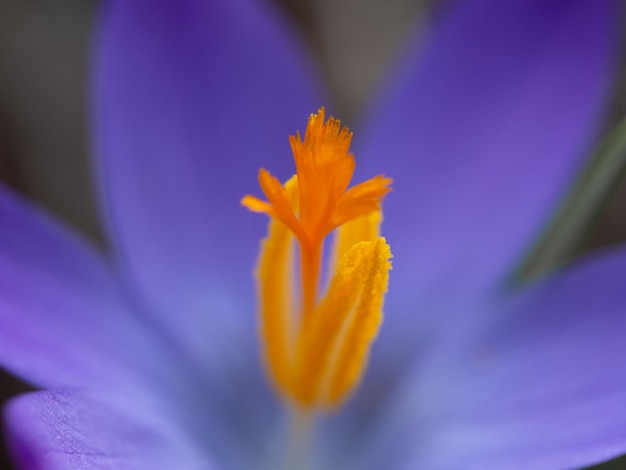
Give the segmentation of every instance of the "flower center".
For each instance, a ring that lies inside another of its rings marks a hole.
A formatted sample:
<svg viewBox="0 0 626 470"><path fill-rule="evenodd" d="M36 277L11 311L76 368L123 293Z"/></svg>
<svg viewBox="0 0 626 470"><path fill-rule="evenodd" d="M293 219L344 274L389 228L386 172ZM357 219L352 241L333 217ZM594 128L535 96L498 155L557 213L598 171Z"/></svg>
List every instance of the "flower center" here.
<svg viewBox="0 0 626 470"><path fill-rule="evenodd" d="M332 117L325 121L325 112L322 108L309 118L304 138L298 133L290 138L297 173L283 185L265 169L259 170L259 183L267 201L246 194L241 203L251 211L265 213L270 216L268 234L262 243L256 274L258 288L261 343L269 376L279 395L291 403L306 410L332 410L345 401L357 386L366 367L369 350L381 324L383 300L387 287L391 253L385 239L379 236L381 217L381 201L390 190L391 179L380 175L349 188L355 167L354 157L349 151L352 133ZM323 242L330 233L335 231L335 243L327 266L323 266ZM331 275L325 293L320 293L320 275L323 270ZM299 279L299 303L296 299L295 279ZM295 276L297 262L300 268L299 276Z"/></svg>

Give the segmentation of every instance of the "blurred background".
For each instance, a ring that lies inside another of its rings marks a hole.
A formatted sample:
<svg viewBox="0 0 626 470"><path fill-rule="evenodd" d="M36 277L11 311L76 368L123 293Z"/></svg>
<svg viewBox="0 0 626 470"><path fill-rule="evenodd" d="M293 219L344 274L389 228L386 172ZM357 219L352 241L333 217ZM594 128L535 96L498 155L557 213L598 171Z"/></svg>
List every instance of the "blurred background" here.
<svg viewBox="0 0 626 470"><path fill-rule="evenodd" d="M89 126L87 120L88 72L91 30L97 7L96 0L0 0L0 180L84 233L106 250L106 242L95 201L89 164ZM339 118L350 126L383 77L382 72L394 59L403 42L422 25L424 16L444 0L265 0L284 10L301 31L326 80ZM580 253L626 240L626 179L621 172L616 172L612 189L598 206L594 225L576 250ZM626 114L626 54L623 54L621 71L616 78L615 96L604 128L609 129ZM30 389L27 385L0 371L0 398L2 402L14 395ZM626 469L626 459L618 459L593 468ZM11 468L4 452L0 448L0 468Z"/></svg>

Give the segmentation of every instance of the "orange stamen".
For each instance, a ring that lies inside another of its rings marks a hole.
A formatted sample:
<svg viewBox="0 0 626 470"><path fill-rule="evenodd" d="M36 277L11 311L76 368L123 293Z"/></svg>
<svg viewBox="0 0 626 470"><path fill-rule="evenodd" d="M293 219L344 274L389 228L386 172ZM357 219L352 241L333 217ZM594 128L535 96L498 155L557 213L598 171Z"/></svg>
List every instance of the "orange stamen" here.
<svg viewBox="0 0 626 470"><path fill-rule="evenodd" d="M259 289L261 332L269 374L280 394L304 408L331 408L342 402L357 385L367 362L368 351L382 320L382 305L387 284L391 253L384 239L378 236L381 202L390 189L391 179L380 175L349 188L355 167L354 157L349 151L352 133L332 117L325 121L325 112L323 107L309 118L304 138L298 133L290 138L297 174L284 186L264 168L259 171L259 182L267 202L247 194L240 202L251 211L266 213L271 218L268 236L263 244L257 270ZM332 281L324 298L320 300L318 295L324 239L334 230L338 232ZM293 315L292 289L288 279L294 264L291 254L291 241L294 237L298 241L300 260L300 309Z"/></svg>

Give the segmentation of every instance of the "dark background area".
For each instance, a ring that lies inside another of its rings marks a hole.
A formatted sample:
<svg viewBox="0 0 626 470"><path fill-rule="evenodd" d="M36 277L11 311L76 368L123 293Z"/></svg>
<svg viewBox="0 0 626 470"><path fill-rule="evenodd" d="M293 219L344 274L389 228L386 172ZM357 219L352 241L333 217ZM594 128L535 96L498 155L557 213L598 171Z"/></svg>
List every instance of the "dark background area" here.
<svg viewBox="0 0 626 470"><path fill-rule="evenodd" d="M0 0L0 179L86 234L107 249L94 198L88 156L87 90L90 37L93 18L97 5L96 0ZM349 126L383 75L383 71L394 59L396 49L421 22L422 14L436 2L432 0L274 0L277 6L284 9L302 31L329 85L338 116ZM626 179L623 178L617 189L605 203L598 220L580 250L584 252L626 240ZM618 78L612 113L606 124L607 129L626 113L626 89L623 71ZM0 371L0 401L30 389L27 385ZM626 469L626 459L619 459L593 468ZM4 453L0 452L0 468L11 468Z"/></svg>

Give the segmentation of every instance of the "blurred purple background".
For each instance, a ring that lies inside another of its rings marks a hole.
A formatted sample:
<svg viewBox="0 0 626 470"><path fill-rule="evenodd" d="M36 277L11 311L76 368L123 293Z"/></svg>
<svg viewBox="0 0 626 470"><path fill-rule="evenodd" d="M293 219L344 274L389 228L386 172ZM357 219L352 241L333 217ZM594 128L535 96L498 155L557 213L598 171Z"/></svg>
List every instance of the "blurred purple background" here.
<svg viewBox="0 0 626 470"><path fill-rule="evenodd" d="M106 249L106 244L94 199L88 156L87 94L90 33L97 2L92 0L1 0L0 5L0 179L86 234ZM300 28L327 81L338 116L349 126L383 77L383 69L392 62L401 43L422 24L423 15L441 0L266 0L278 3ZM621 178L619 187L603 207L599 219L580 251L587 251L626 240L626 178ZM607 119L606 129L626 114L626 54L624 54L611 114ZM28 390L28 386L6 374L0 372L0 401L22 391ZM619 459L595 468L613 469L626 468L626 459ZM3 452L0 456L0 468L11 468Z"/></svg>

